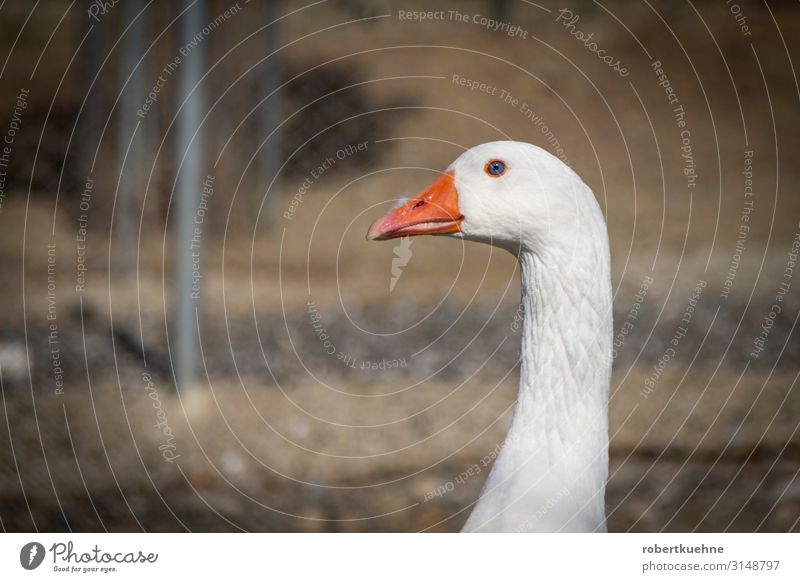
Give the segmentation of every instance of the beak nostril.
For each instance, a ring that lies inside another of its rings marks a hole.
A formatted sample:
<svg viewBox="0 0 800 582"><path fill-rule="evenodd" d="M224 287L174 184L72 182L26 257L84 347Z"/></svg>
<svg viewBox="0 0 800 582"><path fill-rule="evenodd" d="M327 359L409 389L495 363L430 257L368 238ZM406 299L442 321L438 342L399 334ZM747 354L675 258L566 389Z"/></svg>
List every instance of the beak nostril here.
<svg viewBox="0 0 800 582"><path fill-rule="evenodd" d="M370 228L366 237L370 240L384 240L416 235L431 234L458 234L463 217L458 207L458 193L455 187L453 171L449 171L439 177L426 189L412 198L399 199L397 204L386 214L375 221Z"/></svg>

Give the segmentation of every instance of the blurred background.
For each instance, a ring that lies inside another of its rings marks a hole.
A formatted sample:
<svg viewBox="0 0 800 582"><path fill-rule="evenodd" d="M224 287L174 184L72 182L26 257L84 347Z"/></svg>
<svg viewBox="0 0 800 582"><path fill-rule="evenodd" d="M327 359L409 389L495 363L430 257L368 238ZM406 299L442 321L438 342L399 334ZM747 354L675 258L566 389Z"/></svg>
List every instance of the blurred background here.
<svg viewBox="0 0 800 582"><path fill-rule="evenodd" d="M10 0L0 4L0 270L7 289L0 307L0 524L5 531L457 531L465 521L504 437L519 377L518 273L514 257L486 246L442 238L370 243L363 239L369 224L399 198L413 195L468 147L495 139L514 139L538 144L571 165L593 189L607 217L612 247L616 346L611 403L611 466L606 507L611 531L800 531L800 342L798 338L800 221L800 94L797 72L800 11L795 1L477 1L322 0L317 2Z"/></svg>

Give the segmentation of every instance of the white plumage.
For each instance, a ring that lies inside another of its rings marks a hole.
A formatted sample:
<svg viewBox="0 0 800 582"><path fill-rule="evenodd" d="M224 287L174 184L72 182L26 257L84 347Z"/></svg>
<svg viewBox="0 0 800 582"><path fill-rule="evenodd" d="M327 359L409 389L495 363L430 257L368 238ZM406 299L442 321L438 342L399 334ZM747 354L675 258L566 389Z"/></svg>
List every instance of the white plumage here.
<svg viewBox="0 0 800 582"><path fill-rule="evenodd" d="M519 392L506 440L465 527L464 531L560 531L583 532L605 531L604 492L608 469L608 401L612 353L612 302L608 240L605 219L591 190L560 160L532 144L503 141L482 144L465 151L430 188L372 224L368 238L382 239L421 234L442 234L486 243L509 250L518 258L521 270L522 304L524 311Z"/></svg>

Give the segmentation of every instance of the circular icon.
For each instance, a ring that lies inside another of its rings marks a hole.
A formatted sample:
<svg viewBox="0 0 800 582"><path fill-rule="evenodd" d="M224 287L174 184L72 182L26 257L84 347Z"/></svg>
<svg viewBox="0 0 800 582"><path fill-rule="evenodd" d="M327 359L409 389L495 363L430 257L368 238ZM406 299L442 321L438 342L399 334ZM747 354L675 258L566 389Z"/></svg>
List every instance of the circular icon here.
<svg viewBox="0 0 800 582"><path fill-rule="evenodd" d="M20 562L23 568L27 570L32 570L40 566L44 559L45 555L45 549L43 545L37 542L29 542L23 546L20 552Z"/></svg>

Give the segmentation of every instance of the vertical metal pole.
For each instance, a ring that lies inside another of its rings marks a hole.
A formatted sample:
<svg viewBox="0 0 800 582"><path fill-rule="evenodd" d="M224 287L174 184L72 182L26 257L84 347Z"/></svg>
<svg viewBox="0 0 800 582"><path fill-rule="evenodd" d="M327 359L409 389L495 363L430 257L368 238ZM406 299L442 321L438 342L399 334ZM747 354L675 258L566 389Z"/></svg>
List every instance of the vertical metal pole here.
<svg viewBox="0 0 800 582"><path fill-rule="evenodd" d="M200 125L204 103L202 88L199 83L203 73L202 41L195 44L187 55L182 56L178 72L177 98L178 106L184 104L177 121L177 162L183 161L176 177L176 230L174 240L175 286L174 306L175 320L174 365L177 388L183 391L192 384L196 376L198 344L197 315L199 308L199 299L193 299L192 237L194 232L194 221L200 199L203 179L204 153L203 140L200 132L193 138ZM190 42L203 29L204 5L203 0L184 0L183 5L193 4L181 18L180 31L180 48L190 46Z"/></svg>
<svg viewBox="0 0 800 582"><path fill-rule="evenodd" d="M79 169L76 178L78 184L84 184L87 177L93 172L92 163L93 156L103 126L105 110L107 105L107 95L102 74L95 83L84 107L82 118L77 130L76 154L79 158L75 166ZM86 55L84 65L80 68L81 86L81 91L87 91L99 69L106 52L106 43L109 25L105 23L99 24L92 21L93 26L84 49ZM85 8L90 6L90 0L84 0Z"/></svg>
<svg viewBox="0 0 800 582"><path fill-rule="evenodd" d="M255 194L254 209L257 213L267 189L280 168L282 145L279 130L262 147L257 160L256 187L252 190ZM276 53L263 62L258 77L259 101L280 86L282 76L281 53ZM259 145L263 139L279 126L281 119L280 94L276 93L261 105L257 138ZM262 219L268 224L275 221L274 212L280 185L276 180L265 201ZM264 45L265 55L269 55L280 47L278 34L280 23L276 22L265 30L265 41ZM279 18L278 2L270 1L262 4L265 25Z"/></svg>
<svg viewBox="0 0 800 582"><path fill-rule="evenodd" d="M138 214L136 212L141 183L141 174L143 169L142 127L137 128L138 118L136 112L142 101L142 65L133 71L143 52L144 15L136 18L142 7L142 0L127 0L123 5L123 28L131 24L123 40L121 76L120 82L125 82L131 74L130 80L122 93L120 109L118 113L118 132L117 139L119 175L119 185L115 225L117 229L115 255L115 263L120 272L130 273L133 267L136 244L135 235Z"/></svg>

